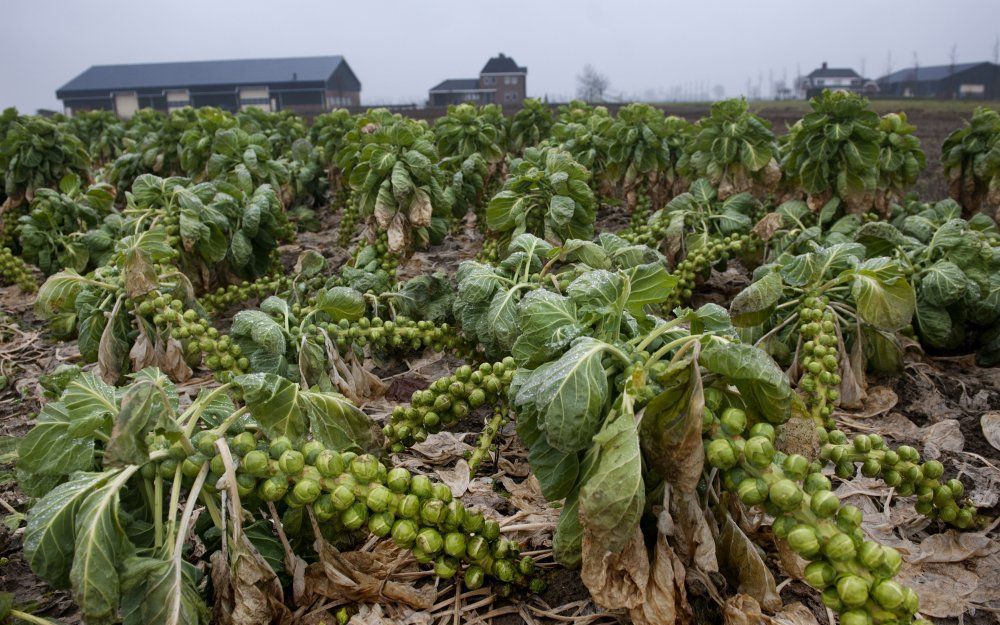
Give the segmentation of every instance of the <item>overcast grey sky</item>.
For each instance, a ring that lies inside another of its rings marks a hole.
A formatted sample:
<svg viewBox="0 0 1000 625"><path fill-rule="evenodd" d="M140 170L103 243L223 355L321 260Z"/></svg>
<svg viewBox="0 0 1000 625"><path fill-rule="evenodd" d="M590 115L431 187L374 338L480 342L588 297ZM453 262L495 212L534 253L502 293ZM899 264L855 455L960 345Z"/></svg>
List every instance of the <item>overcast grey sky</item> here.
<svg viewBox="0 0 1000 625"><path fill-rule="evenodd" d="M794 78L797 68L806 73L826 59L832 66L851 66L875 78L885 71L890 50L894 70L912 65L915 53L921 65L947 64L954 44L958 62L993 59L996 38L1000 31L1000 0L840 0L834 3L805 0L691 0L685 1L501 0L369 0L313 2L302 0L85 0L0 0L4 34L0 38L0 107L14 105L26 112L42 107L60 108L54 90L92 64L343 54L361 80L363 104L424 101L429 88L444 78L475 77L487 58L502 50L528 69L528 95L553 99L574 95L575 77L587 62L611 79L610 92L640 97L666 93L677 85L722 85L728 97L746 92L747 82L768 84L769 76Z"/></svg>

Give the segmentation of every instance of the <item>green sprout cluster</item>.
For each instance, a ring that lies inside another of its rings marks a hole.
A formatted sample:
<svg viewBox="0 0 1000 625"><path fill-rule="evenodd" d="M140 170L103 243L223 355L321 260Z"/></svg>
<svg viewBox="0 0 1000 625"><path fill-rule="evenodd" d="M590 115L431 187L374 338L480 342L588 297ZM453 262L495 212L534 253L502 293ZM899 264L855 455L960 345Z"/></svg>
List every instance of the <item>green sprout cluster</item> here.
<svg viewBox="0 0 1000 625"><path fill-rule="evenodd" d="M0 248L0 281L10 284L15 284L23 291L27 293L33 293L38 290L38 284L28 266L20 257L14 255L12 251L9 247Z"/></svg>

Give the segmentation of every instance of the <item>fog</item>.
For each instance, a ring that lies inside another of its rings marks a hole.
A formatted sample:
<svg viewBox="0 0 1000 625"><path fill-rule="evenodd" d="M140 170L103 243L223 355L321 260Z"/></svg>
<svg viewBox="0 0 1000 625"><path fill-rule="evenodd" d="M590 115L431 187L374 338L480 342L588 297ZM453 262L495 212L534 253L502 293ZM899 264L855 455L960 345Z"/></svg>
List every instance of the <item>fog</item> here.
<svg viewBox="0 0 1000 625"><path fill-rule="evenodd" d="M327 2L241 0L237 2L170 0L162 2L2 0L3 35L0 39L0 108L13 105L28 113L42 107L62 110L54 91L89 66L97 64L343 54L362 82L362 104L424 102L429 88L445 78L475 77L488 58L502 50L528 69L528 96L564 100L575 95L576 77L587 62L610 79L609 97L659 99L757 93L767 98L774 80L789 81L826 61L833 67L851 67L873 78L904 67L995 59L1000 23L1000 3L996 0L842 0L836 3L782 0L768 2L708 1L683 2L554 0L488 2L446 0Z"/></svg>

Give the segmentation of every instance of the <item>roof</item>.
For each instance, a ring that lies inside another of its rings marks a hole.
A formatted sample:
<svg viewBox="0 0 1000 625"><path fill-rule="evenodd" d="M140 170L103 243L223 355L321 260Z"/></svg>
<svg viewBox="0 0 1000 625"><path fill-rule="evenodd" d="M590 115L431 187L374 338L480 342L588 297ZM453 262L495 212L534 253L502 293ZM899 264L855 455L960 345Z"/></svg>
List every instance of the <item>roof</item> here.
<svg viewBox="0 0 1000 625"><path fill-rule="evenodd" d="M807 76L811 78L860 78L862 77L850 68L829 68L825 66L814 70Z"/></svg>
<svg viewBox="0 0 1000 625"><path fill-rule="evenodd" d="M67 93L82 91L122 90L219 85L245 86L297 81L312 82L325 82L345 61L341 55L332 56L181 62L92 66L57 90L57 98Z"/></svg>
<svg viewBox="0 0 1000 625"><path fill-rule="evenodd" d="M431 92L460 91L467 91L480 90L478 78L470 78L466 79L447 79L430 89Z"/></svg>
<svg viewBox="0 0 1000 625"><path fill-rule="evenodd" d="M892 83L901 82L926 81L936 81L944 79L950 76L984 64L990 64L987 62L974 62L972 63L964 63L952 65L946 65L906 68L891 73L878 79L878 82Z"/></svg>
<svg viewBox="0 0 1000 625"><path fill-rule="evenodd" d="M513 59L499 52L498 56L490 58L485 65L480 73L485 74L518 73L527 73L527 67L519 67Z"/></svg>

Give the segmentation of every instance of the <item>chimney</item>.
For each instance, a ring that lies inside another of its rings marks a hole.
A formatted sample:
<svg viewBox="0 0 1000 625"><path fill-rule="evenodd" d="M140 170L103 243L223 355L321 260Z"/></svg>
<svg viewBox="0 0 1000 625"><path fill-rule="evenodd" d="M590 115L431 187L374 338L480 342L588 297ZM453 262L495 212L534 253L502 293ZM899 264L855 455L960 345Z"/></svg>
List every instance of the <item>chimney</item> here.
<svg viewBox="0 0 1000 625"><path fill-rule="evenodd" d="M825 70L826 68L827 70L827 62L825 61L823 62L822 63L821 68Z"/></svg>

